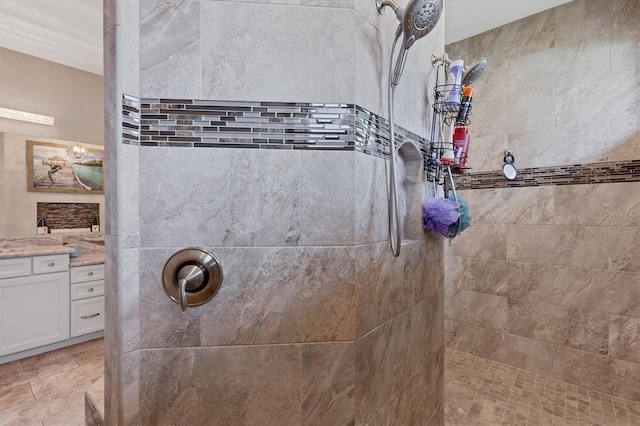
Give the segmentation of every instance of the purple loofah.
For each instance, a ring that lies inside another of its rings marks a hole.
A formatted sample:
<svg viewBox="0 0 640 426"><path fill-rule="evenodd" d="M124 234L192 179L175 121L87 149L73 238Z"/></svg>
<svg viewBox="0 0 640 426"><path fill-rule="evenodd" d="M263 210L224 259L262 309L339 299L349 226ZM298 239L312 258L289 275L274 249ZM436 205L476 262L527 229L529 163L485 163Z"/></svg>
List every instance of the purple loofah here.
<svg viewBox="0 0 640 426"><path fill-rule="evenodd" d="M430 198L423 201L423 214L424 230L430 231L435 235L444 238L449 237L448 227L459 218L460 214L456 209L456 203L444 198Z"/></svg>

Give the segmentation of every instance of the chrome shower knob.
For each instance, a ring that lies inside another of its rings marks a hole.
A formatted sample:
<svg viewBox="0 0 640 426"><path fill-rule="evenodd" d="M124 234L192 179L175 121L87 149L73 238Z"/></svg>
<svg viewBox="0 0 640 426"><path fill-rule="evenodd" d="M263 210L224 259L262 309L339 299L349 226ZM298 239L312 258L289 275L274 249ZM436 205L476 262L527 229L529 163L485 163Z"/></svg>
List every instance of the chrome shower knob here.
<svg viewBox="0 0 640 426"><path fill-rule="evenodd" d="M172 255L165 264L162 275L164 290L172 300L179 304L183 312L190 306L197 306L205 303L215 296L221 285L223 278L222 269L217 259L209 252L201 248L185 248Z"/></svg>

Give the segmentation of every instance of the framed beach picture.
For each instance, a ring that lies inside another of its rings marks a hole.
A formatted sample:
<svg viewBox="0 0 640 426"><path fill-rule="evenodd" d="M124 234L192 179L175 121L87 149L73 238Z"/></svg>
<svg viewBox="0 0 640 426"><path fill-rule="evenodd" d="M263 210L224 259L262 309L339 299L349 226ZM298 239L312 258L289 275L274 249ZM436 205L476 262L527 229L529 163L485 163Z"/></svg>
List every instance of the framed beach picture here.
<svg viewBox="0 0 640 426"><path fill-rule="evenodd" d="M69 147L75 144L71 142L67 145L62 144L31 141L27 141L27 167L28 171L27 190L33 192L73 193L82 194L104 194L104 149L87 149L85 154L79 159L69 153Z"/></svg>

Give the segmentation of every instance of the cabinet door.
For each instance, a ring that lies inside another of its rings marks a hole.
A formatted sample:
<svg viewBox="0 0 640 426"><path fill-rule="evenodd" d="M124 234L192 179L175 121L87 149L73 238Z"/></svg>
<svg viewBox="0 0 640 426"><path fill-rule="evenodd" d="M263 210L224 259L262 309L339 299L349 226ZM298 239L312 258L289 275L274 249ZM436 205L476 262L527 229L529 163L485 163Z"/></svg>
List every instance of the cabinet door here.
<svg viewBox="0 0 640 426"><path fill-rule="evenodd" d="M68 272L55 273L0 280L0 356L22 351L68 339L69 335L69 276Z"/></svg>

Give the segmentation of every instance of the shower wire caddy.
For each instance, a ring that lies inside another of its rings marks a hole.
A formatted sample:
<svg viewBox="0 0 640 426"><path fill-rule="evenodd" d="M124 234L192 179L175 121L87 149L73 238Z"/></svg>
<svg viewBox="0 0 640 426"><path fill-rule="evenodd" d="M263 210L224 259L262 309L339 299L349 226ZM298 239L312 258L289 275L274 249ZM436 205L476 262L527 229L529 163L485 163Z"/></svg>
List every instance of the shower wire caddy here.
<svg viewBox="0 0 640 426"><path fill-rule="evenodd" d="M455 84L436 84L434 88L434 95L430 142L426 168L426 174L427 180L433 183L435 192L437 194L437 187L441 185L443 189L444 197L448 198L449 191L452 192L458 211L460 207L453 177L453 171L459 173L469 168L453 164L448 166L442 163L443 154L447 150L453 150L453 134L461 104L457 102L450 102L452 95L456 95L461 99L463 91L463 86ZM445 81L447 76L449 61L445 54L442 59L434 60L433 64L436 68L436 82L440 81L441 77L440 72L444 73ZM448 237L453 238L459 234L461 226L461 217L457 219L455 231ZM470 122L468 117L471 113L471 106L463 123L459 123L460 126L468 126ZM446 141L445 134L445 125L449 126L450 137Z"/></svg>

